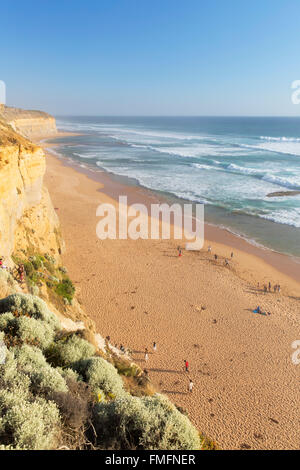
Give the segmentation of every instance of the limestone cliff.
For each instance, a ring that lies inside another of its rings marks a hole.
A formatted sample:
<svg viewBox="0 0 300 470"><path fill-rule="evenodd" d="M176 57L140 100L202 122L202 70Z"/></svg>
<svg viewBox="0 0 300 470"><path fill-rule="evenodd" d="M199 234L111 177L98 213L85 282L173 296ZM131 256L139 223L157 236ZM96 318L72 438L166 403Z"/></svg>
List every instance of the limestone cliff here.
<svg viewBox="0 0 300 470"><path fill-rule="evenodd" d="M14 267L12 255L22 260L26 259L34 254L48 254L51 258L56 260L56 266L61 266L61 254L64 248L64 242L60 233L59 220L53 206L47 188L42 184L46 168L45 155L42 149L21 135L16 133L9 123L0 118L0 256L4 258L5 264L12 268ZM54 312L62 319L61 313L66 317L71 318L77 322L84 322L85 327L94 332L94 324L82 310L75 297L71 305L57 302L57 298L51 295L51 290L47 289L46 285L42 284L39 288L39 295L48 302ZM0 283L0 297L22 289L16 284L9 286L4 282ZM70 324L66 323L67 327L71 329ZM0 270L3 278L4 272ZM27 287L23 286L26 292Z"/></svg>
<svg viewBox="0 0 300 470"><path fill-rule="evenodd" d="M43 137L50 137L57 134L56 123L55 118L44 112L32 110L24 110L17 108L2 106L0 108L0 118L2 117L5 121L9 123L14 130L25 137L33 140L42 138Z"/></svg>
<svg viewBox="0 0 300 470"><path fill-rule="evenodd" d="M27 250L33 247L38 251L47 251L54 256L58 256L62 248L62 244L59 234L59 222L49 197L48 191L43 185L43 179L45 171L45 156L43 150L16 133L5 121L0 120L0 247L0 254L8 259L14 251Z"/></svg>

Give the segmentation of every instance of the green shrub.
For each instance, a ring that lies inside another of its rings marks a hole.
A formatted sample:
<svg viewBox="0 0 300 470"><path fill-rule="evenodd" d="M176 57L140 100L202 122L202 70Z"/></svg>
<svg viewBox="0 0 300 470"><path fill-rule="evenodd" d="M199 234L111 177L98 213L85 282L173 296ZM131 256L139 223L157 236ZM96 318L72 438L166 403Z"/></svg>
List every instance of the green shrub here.
<svg viewBox="0 0 300 470"><path fill-rule="evenodd" d="M14 313L8 312L7 313L1 314L0 317L0 331L5 331L13 322L15 318L13 314Z"/></svg>
<svg viewBox="0 0 300 470"><path fill-rule="evenodd" d="M32 285L30 288L30 293L35 296L38 296L40 292L40 290L38 286L36 285Z"/></svg>
<svg viewBox="0 0 300 470"><path fill-rule="evenodd" d="M65 278L60 281L59 282L55 290L57 294L71 302L74 296L75 292L75 288L72 282L69 278Z"/></svg>
<svg viewBox="0 0 300 470"><path fill-rule="evenodd" d="M0 390L0 406L2 411L0 440L7 446L11 446L14 448L33 450L41 450L52 449L55 445L55 435L60 422L58 407L51 401L48 402L42 398L38 398L32 402L19 397L7 390Z"/></svg>
<svg viewBox="0 0 300 470"><path fill-rule="evenodd" d="M53 343L47 352L47 356L49 361L53 364L57 366L68 366L75 362L85 359L89 358L95 354L95 348L92 344L81 338L74 333L66 337L60 339Z"/></svg>
<svg viewBox="0 0 300 470"><path fill-rule="evenodd" d="M123 387L123 382L114 366L102 358L98 357L94 357L86 360L82 360L74 364L73 366L83 377L86 382L90 385L92 390L97 393L102 391L104 395L112 398L125 396L126 393Z"/></svg>
<svg viewBox="0 0 300 470"><path fill-rule="evenodd" d="M29 277L33 276L34 272L35 274L35 269L33 265L30 261L27 261L23 263L24 265L25 271L27 276Z"/></svg>
<svg viewBox="0 0 300 470"><path fill-rule="evenodd" d="M129 397L120 399L107 403L100 403L95 405L94 414L94 424L98 438L96 443L104 448L131 450L136 449L143 450L196 450L201 448L201 441L197 430L195 429L186 416L182 415L168 399L160 395L156 395L152 397Z"/></svg>
<svg viewBox="0 0 300 470"><path fill-rule="evenodd" d="M54 265L56 262L55 258L47 253L44 255L44 258L52 264Z"/></svg>
<svg viewBox="0 0 300 470"><path fill-rule="evenodd" d="M60 330L60 323L58 319L48 308L45 302L38 297L28 294L14 294L0 300L0 313L13 312L17 311L20 313L26 314L38 320L41 320L48 324L55 330Z"/></svg>
<svg viewBox="0 0 300 470"><path fill-rule="evenodd" d="M23 316L14 319L14 325L16 330L16 334L20 339L24 343L35 344L44 351L53 341L55 336L55 332L52 327L48 324L39 320Z"/></svg>
<svg viewBox="0 0 300 470"><path fill-rule="evenodd" d="M71 381L75 382L80 380L79 374L75 371L73 369L67 368L57 367L56 370L59 371L60 375L65 379L67 383L71 380Z"/></svg>
<svg viewBox="0 0 300 470"><path fill-rule="evenodd" d="M39 393L41 391L56 391L67 392L68 390L66 382L58 370L50 366L47 362L41 351L38 348L26 345L22 345L21 347L12 348L17 364L21 369L31 380L31 388L35 393Z"/></svg>
<svg viewBox="0 0 300 470"><path fill-rule="evenodd" d="M44 268L49 272L52 274L56 273L55 272L55 268L53 264L48 261L45 261L44 264Z"/></svg>
<svg viewBox="0 0 300 470"><path fill-rule="evenodd" d="M32 264L35 270L41 269L43 267L43 263L45 260L46 259L42 256L38 255L34 255L29 258L29 260Z"/></svg>

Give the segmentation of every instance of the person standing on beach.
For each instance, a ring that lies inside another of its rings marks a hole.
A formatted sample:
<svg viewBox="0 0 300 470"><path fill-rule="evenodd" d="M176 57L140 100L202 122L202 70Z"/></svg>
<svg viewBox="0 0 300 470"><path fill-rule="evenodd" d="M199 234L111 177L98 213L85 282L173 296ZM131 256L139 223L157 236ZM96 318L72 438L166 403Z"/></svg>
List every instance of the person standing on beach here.
<svg viewBox="0 0 300 470"><path fill-rule="evenodd" d="M208 253L211 253L212 249L211 246L208 246Z"/></svg>
<svg viewBox="0 0 300 470"><path fill-rule="evenodd" d="M194 385L193 381L190 379L189 384L189 392L192 393Z"/></svg>
<svg viewBox="0 0 300 470"><path fill-rule="evenodd" d="M185 371L188 372L189 372L189 364L187 360L184 360L185 367Z"/></svg>
<svg viewBox="0 0 300 470"><path fill-rule="evenodd" d="M153 351L156 352L157 348L156 342L153 342Z"/></svg>
<svg viewBox="0 0 300 470"><path fill-rule="evenodd" d="M231 252L231 260L233 258L234 254L235 253Z"/></svg>
<svg viewBox="0 0 300 470"><path fill-rule="evenodd" d="M148 354L148 350L149 349L145 348L145 354L144 358L146 362L147 362L149 358Z"/></svg>
<svg viewBox="0 0 300 470"><path fill-rule="evenodd" d="M271 283L270 281L268 285L269 291L270 293L271 291Z"/></svg>

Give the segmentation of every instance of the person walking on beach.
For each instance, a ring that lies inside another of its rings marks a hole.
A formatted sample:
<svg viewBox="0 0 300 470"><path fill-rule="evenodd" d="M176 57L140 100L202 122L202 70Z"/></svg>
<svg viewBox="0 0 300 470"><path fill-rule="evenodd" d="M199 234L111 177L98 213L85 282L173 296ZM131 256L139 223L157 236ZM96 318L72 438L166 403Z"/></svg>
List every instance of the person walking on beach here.
<svg viewBox="0 0 300 470"><path fill-rule="evenodd" d="M182 255L182 251L181 247L178 247L178 256L181 257Z"/></svg>
<svg viewBox="0 0 300 470"><path fill-rule="evenodd" d="M189 362L186 360L184 360L185 367L185 371L188 372L189 372Z"/></svg>
<svg viewBox="0 0 300 470"><path fill-rule="evenodd" d="M215 260L219 259L218 258L217 254L215 254L214 257Z"/></svg>
<svg viewBox="0 0 300 470"><path fill-rule="evenodd" d="M280 285L277 286L278 293L280 293L281 289Z"/></svg>
<svg viewBox="0 0 300 470"><path fill-rule="evenodd" d="M231 260L233 258L234 254L235 253L231 252Z"/></svg>
<svg viewBox="0 0 300 470"><path fill-rule="evenodd" d="M268 287L270 293L271 291L271 282L269 282Z"/></svg>
<svg viewBox="0 0 300 470"><path fill-rule="evenodd" d="M208 246L208 253L211 253L212 249L211 246Z"/></svg>
<svg viewBox="0 0 300 470"><path fill-rule="evenodd" d="M153 342L153 351L156 352L157 348L156 342Z"/></svg>
<svg viewBox="0 0 300 470"><path fill-rule="evenodd" d="M148 351L147 347L146 349L145 347L145 353L144 358L145 362L147 362L149 358Z"/></svg>
<svg viewBox="0 0 300 470"><path fill-rule="evenodd" d="M192 393L194 385L193 381L191 380L193 379L190 379L189 384L189 392Z"/></svg>

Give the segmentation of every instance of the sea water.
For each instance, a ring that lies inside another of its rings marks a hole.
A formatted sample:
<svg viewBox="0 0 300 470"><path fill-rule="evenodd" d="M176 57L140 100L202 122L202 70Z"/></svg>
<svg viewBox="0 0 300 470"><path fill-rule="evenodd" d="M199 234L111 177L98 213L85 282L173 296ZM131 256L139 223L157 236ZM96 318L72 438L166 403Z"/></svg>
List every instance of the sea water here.
<svg viewBox="0 0 300 470"><path fill-rule="evenodd" d="M300 256L300 195L268 197L273 192L300 191L300 118L226 117L58 117L57 122L59 130L76 132L82 135L61 138L59 152L77 161L83 162L88 166L105 170L128 179L131 184L138 184L178 200L204 203L206 221L226 228L256 243L284 253Z"/></svg>

